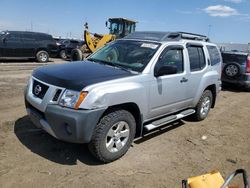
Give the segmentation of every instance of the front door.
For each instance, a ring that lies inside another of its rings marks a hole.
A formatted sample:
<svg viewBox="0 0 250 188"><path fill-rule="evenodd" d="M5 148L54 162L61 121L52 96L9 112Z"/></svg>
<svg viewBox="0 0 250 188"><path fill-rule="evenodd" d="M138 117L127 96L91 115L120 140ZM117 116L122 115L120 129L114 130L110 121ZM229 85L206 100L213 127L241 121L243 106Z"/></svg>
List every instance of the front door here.
<svg viewBox="0 0 250 188"><path fill-rule="evenodd" d="M8 34L3 42L3 57L22 57L22 50L23 46L22 42L21 35L17 33L12 33Z"/></svg>
<svg viewBox="0 0 250 188"><path fill-rule="evenodd" d="M168 46L161 54L158 61L155 66L155 69L158 69L160 66L167 65L175 66L177 69L177 73L169 75L165 75L158 77L154 77L151 82L150 87L150 99L149 104L150 106L149 119L158 116L164 115L184 108L190 105L190 100L186 95L188 79L186 77L186 73L184 61L184 57L183 46Z"/></svg>

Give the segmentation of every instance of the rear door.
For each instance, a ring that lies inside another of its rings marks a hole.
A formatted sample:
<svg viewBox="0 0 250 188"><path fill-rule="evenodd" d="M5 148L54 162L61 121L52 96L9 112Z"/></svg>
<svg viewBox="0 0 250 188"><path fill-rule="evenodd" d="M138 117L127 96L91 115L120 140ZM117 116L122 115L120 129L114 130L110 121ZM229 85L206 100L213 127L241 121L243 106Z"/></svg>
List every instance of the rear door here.
<svg viewBox="0 0 250 188"><path fill-rule="evenodd" d="M35 39L35 34L31 33L23 33L21 34L22 38L23 49L22 52L22 57L35 57L37 43Z"/></svg>
<svg viewBox="0 0 250 188"><path fill-rule="evenodd" d="M206 71L207 63L207 59L206 61L204 50L204 46L200 44L187 44L187 49L189 60L189 72L190 70L188 77L189 82L188 83L187 96L188 94L189 98L193 98L196 96L200 86L201 82L203 76Z"/></svg>
<svg viewBox="0 0 250 188"><path fill-rule="evenodd" d="M154 77L150 85L150 99L149 103L150 107L149 118L151 118L169 113L182 109L190 105L190 101L186 95L187 85L188 80L186 78L186 74L187 74L185 66L185 57L182 45L173 46L167 46L160 56L158 62L156 63L155 68L159 68L160 66L167 65L173 65L177 67L177 74L166 75L158 77Z"/></svg>

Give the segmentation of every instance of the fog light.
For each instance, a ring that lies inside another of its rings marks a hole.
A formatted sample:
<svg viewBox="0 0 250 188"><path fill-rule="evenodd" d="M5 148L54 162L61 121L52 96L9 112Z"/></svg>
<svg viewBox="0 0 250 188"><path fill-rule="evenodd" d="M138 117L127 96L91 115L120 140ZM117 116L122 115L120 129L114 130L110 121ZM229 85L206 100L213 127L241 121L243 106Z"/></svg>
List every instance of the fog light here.
<svg viewBox="0 0 250 188"><path fill-rule="evenodd" d="M65 128L66 132L68 135L72 135L72 131L71 126L66 123L65 124Z"/></svg>

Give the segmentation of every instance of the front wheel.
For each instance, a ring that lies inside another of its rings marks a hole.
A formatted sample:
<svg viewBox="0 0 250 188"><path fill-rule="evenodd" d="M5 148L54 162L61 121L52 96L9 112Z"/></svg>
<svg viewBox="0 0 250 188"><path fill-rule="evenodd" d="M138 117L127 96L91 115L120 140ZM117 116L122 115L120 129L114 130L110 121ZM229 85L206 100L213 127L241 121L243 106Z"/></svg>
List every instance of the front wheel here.
<svg viewBox="0 0 250 188"><path fill-rule="evenodd" d="M49 61L49 54L45 51L38 51L36 55L36 57L37 61L41 63L45 63Z"/></svg>
<svg viewBox="0 0 250 188"><path fill-rule="evenodd" d="M83 55L81 50L79 49L73 49L71 52L71 59L70 57L71 61L79 61L83 60Z"/></svg>
<svg viewBox="0 0 250 188"><path fill-rule="evenodd" d="M66 60L67 58L65 50L61 50L59 54L59 55L61 59Z"/></svg>
<svg viewBox="0 0 250 188"><path fill-rule="evenodd" d="M211 107L213 100L213 96L211 91L209 90L205 90L202 95L196 107L196 112L193 116L194 119L198 121L204 120L207 117Z"/></svg>
<svg viewBox="0 0 250 188"><path fill-rule="evenodd" d="M132 114L125 110L116 110L102 117L96 128L92 138L92 140L89 144L89 149L92 154L99 160L107 163L115 160L119 158L125 154L128 150L134 138L136 125L135 120Z"/></svg>

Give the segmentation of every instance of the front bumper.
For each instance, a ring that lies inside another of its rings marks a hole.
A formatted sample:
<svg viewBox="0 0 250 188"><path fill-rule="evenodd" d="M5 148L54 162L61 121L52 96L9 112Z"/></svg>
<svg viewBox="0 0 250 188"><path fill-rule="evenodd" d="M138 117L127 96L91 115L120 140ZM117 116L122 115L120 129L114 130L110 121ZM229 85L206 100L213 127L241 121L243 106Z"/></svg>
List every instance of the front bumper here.
<svg viewBox="0 0 250 188"><path fill-rule="evenodd" d="M39 128L43 129L51 135L60 140L75 143L90 143L95 128L97 124L105 109L91 110L75 110L51 104L46 107L45 113L40 111L34 107L25 99L26 109L28 114L32 122Z"/></svg>

